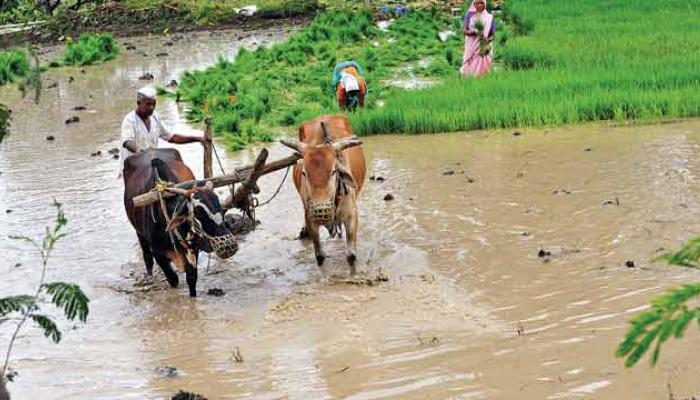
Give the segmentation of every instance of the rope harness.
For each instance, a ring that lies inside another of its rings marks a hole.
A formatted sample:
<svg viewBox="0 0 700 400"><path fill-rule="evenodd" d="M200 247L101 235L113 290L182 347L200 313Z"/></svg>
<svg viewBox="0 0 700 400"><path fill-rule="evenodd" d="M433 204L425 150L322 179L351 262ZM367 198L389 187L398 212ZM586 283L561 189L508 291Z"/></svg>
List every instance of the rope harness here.
<svg viewBox="0 0 700 400"><path fill-rule="evenodd" d="M170 187L175 185L171 182L165 181L160 178L157 169L154 169L156 176L156 183L153 191L158 192L159 203L161 211L166 221L166 230L175 251L182 256L179 246L186 251L184 256L190 264L196 267L196 255L192 247L192 242L194 238L193 231L196 224L192 223L195 219L190 220L190 230L187 235L187 238L183 238L178 228L171 226L173 218L169 215L163 194ZM173 215L177 215L182 204L182 200L178 200ZM155 216L152 215L153 219L155 223ZM173 228L168 230L167 228Z"/></svg>

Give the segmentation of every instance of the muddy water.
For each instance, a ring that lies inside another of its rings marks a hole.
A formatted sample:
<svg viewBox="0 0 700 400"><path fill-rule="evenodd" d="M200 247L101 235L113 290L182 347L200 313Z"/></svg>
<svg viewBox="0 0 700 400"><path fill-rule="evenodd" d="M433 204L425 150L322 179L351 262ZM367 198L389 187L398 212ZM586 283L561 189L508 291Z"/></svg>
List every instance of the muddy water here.
<svg viewBox="0 0 700 400"><path fill-rule="evenodd" d="M385 275L389 281L371 285L349 279L341 241L325 241L330 258L321 270L314 264L311 244L296 241L302 210L288 181L277 198L257 213L263 225L244 239L239 253L228 262L201 260L198 300L188 299L185 288L166 290L162 283L143 293L138 284L144 272L135 237L124 216L117 162L104 152L117 145L121 118L131 108L139 76L150 71L163 84L186 70L211 64L219 53L234 54L240 33L226 32L219 36L204 35L163 48L163 39L133 39L138 49L105 66L47 72L46 79L59 87L46 90L38 107L4 87L2 97L15 111L12 133L0 147L0 213L2 234L40 235L52 218L51 197L63 202L69 219L68 238L59 244L49 267L49 279L81 283L92 300L89 323L76 329L65 323L64 341L57 346L48 343L37 330L27 329L17 345L13 366L21 373L10 389L17 399L163 399L182 388L216 399L446 398L463 399L669 398L668 384L679 399L700 392L694 356L700 349L694 331L685 341L668 345L656 370L643 363L633 370L623 370L612 354L629 319L644 307L650 297L682 282L700 279L699 273L649 262L660 248L671 248L700 231L698 194L700 121L637 127L579 127L527 132L518 137L505 133L367 138L365 144L371 174L387 180L368 182L361 201L359 271L369 281ZM27 292L38 275L37 258L24 246L3 237L0 294ZM164 121L180 132L197 133L184 122L184 109L165 99L158 106ZM229 154L220 148L226 170L252 161L258 149ZM187 162L200 174L201 150L195 145L179 146ZM281 183L283 173L262 178L263 200ZM248 44L283 37L281 30L246 38ZM178 375L169 379L158 369L165 366L177 367ZM139 51L171 53L163 58L142 57ZM271 158L288 155L286 149L272 145ZM209 288L224 289L225 297L206 296ZM63 120L78 114L82 122L66 126ZM537 257L539 248L552 252L547 260ZM9 335L5 328L0 339L3 349ZM71 108L82 105L89 110L77 112Z"/></svg>

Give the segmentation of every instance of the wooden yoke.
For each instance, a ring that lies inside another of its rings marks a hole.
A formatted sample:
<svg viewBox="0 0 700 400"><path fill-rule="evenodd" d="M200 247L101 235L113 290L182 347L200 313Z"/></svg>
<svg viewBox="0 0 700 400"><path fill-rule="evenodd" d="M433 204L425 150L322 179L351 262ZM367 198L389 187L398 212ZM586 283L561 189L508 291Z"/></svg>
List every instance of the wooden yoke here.
<svg viewBox="0 0 700 400"><path fill-rule="evenodd" d="M217 177L205 179L204 182L212 182L214 188L221 187L243 182L251 175L255 165L250 165L238 168L232 173ZM303 156L298 153L294 153L288 157L268 163L259 163L258 177L264 175L292 166ZM158 192L153 191L138 196L133 199L133 203L135 207L143 207L154 203L158 201ZM194 180L179 183L174 187L184 189L190 189L196 185L199 181ZM161 193L165 199L174 196L177 194L166 191Z"/></svg>

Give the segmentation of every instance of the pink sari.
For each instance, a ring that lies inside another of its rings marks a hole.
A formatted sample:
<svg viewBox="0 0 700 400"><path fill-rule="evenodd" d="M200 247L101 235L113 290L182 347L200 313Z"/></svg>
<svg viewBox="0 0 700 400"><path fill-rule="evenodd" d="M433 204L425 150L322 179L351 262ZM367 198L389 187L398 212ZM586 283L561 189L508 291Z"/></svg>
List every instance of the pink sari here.
<svg viewBox="0 0 700 400"><path fill-rule="evenodd" d="M478 36L466 36L465 43L462 66L460 70L461 74L465 77L474 76L483 76L488 72L493 62L493 49L486 55L482 57L479 53L480 48ZM477 20L482 20L485 27L484 32L484 37L489 37L493 21L493 15L484 10L481 14L477 13L473 3L468 11L473 12L469 21L468 30L473 30L474 24Z"/></svg>

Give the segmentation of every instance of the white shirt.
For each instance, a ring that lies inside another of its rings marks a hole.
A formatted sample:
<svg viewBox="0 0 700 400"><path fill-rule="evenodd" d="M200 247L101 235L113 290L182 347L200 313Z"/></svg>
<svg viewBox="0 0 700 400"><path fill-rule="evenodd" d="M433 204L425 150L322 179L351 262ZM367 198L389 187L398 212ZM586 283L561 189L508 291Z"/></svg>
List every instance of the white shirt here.
<svg viewBox="0 0 700 400"><path fill-rule="evenodd" d="M157 113L153 113L150 118L150 131L146 126L143 120L137 115L135 111L131 111L125 117L122 124L120 148L120 157L122 162L133 153L123 147L124 142L130 140L134 142L139 150L141 150L158 147L158 138L168 141L172 138L173 134L163 125L160 118Z"/></svg>
<svg viewBox="0 0 700 400"><path fill-rule="evenodd" d="M357 80L352 74L344 72L341 72L341 83L345 90L347 92L360 90L359 82Z"/></svg>

